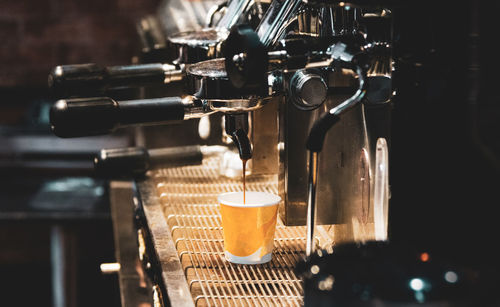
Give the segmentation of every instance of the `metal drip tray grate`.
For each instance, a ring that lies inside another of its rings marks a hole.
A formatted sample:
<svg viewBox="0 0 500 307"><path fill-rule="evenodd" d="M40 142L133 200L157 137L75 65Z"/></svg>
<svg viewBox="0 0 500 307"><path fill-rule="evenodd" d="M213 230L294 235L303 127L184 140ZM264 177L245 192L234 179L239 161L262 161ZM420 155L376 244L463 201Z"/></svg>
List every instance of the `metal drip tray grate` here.
<svg viewBox="0 0 500 307"><path fill-rule="evenodd" d="M305 227L286 227L278 219L273 257L271 262L259 265L243 265L233 264L225 260L223 250L223 237L217 197L218 193L230 191L242 191L242 181L218 176L218 159L209 159L199 166L191 166L156 170L153 175L164 214L182 265L194 301L197 306L301 306L303 302L303 291L301 281L294 273L295 264L303 257L305 248ZM250 176L247 181L247 189L253 191L265 191L277 193L276 176L256 177Z"/></svg>

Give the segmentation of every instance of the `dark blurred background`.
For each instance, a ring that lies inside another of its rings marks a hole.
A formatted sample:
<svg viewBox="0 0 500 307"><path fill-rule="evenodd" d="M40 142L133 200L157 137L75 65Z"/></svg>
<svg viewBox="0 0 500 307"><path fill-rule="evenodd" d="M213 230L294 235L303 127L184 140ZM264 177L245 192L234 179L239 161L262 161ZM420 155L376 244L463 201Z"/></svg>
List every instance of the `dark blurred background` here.
<svg viewBox="0 0 500 307"><path fill-rule="evenodd" d="M394 101L392 132L392 145L390 155L390 180L392 196L390 206L390 235L394 241L407 242L444 255L447 259L475 266L498 266L498 217L493 209L500 203L499 192L500 182L500 98L498 87L500 81L498 56L496 46L497 29L493 24L500 4L483 1L471 0L459 3L451 1L420 1L404 2L397 15L395 33L396 43L395 47L398 64L395 82L398 94Z"/></svg>
<svg viewBox="0 0 500 307"><path fill-rule="evenodd" d="M110 217L106 182L93 177L90 157L101 148L128 146L130 139L124 132L104 137L62 141L51 134L49 127L48 110L54 99L47 90L47 78L50 71L56 65L94 62L104 65L130 64L139 47L135 24L139 19L156 11L160 0L88 0L0 0L0 306L52 306L53 273L65 263L71 277L64 282L80 306L120 306L118 280L115 275L103 275L98 268L101 263L115 261L112 227Z"/></svg>

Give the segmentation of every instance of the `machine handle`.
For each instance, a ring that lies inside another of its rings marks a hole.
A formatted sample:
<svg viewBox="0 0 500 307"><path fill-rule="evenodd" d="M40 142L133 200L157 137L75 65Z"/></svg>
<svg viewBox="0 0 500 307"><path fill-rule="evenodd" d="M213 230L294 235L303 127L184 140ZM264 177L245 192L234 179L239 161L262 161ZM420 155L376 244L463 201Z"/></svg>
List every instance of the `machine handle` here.
<svg viewBox="0 0 500 307"><path fill-rule="evenodd" d="M333 125L337 123L341 118L337 115L329 112L325 112L327 113L322 114L318 120L314 123L309 134L306 145L307 149L313 152L321 152L326 134Z"/></svg>
<svg viewBox="0 0 500 307"><path fill-rule="evenodd" d="M65 138L108 134L120 127L131 125L146 125L166 123L172 121L184 120L184 105L181 97L171 97L123 101L119 102L107 97L97 97L95 98L88 98L66 99L58 100L52 107L50 111L50 118L51 128L54 134L60 137Z"/></svg>
<svg viewBox="0 0 500 307"><path fill-rule="evenodd" d="M149 163L149 155L146 149L141 147L129 147L127 148L103 149L98 153L94 159L94 169L97 176L106 178L127 177L131 177L133 178L142 176L146 173L150 166Z"/></svg>
<svg viewBox="0 0 500 307"><path fill-rule="evenodd" d="M102 149L94 159L94 169L98 177L113 178L135 178L144 176L147 171L158 167L173 166L198 165L202 163L203 157L200 145L185 146L153 149L148 150L142 147L135 147L108 149Z"/></svg>
<svg viewBox="0 0 500 307"><path fill-rule="evenodd" d="M204 155L200 145L188 145L190 146L169 147L165 148L161 148L149 149L148 151L150 159L150 164L151 168L171 166L198 165L202 163Z"/></svg>
<svg viewBox="0 0 500 307"><path fill-rule="evenodd" d="M160 63L132 65L105 67L92 63L80 64L56 66L49 74L48 83L50 89L59 97L66 97L74 95L95 95L99 93L103 93L107 88L132 87L136 87L159 84L163 84L165 79L165 69L164 65Z"/></svg>

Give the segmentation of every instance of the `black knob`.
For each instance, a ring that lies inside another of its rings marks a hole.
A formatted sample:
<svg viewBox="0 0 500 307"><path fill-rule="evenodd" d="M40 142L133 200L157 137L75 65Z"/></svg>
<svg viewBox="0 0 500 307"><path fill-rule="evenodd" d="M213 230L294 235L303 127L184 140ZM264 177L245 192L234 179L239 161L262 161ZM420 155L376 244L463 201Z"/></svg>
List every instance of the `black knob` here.
<svg viewBox="0 0 500 307"><path fill-rule="evenodd" d="M223 52L225 56L225 65L228 76L233 86L240 89L261 89L264 84L267 84L266 74L268 69L268 54L266 49L260 40L258 36L250 26L246 25L236 25L231 28L230 33L223 46Z"/></svg>

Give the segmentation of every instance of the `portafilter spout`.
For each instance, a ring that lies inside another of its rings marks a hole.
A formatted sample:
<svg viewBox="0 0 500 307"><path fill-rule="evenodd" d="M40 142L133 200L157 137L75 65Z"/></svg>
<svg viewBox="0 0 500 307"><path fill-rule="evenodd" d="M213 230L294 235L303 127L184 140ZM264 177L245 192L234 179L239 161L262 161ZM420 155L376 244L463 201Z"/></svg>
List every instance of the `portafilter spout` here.
<svg viewBox="0 0 500 307"><path fill-rule="evenodd" d="M225 119L225 131L230 137L237 148L239 153L240 159L244 161L248 160L252 158L252 146L249 139L248 134L249 129L248 120L248 113L226 113L224 117Z"/></svg>

